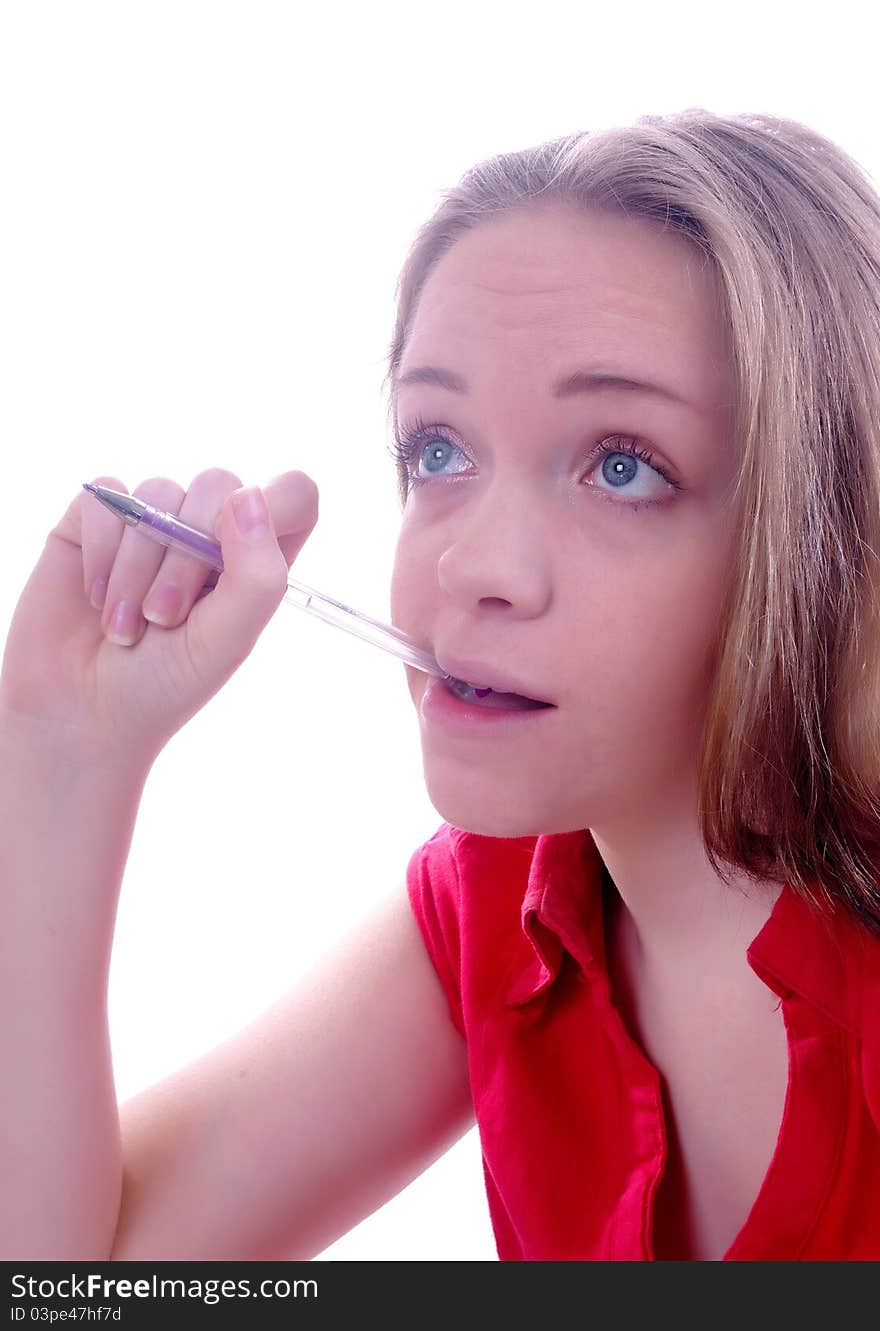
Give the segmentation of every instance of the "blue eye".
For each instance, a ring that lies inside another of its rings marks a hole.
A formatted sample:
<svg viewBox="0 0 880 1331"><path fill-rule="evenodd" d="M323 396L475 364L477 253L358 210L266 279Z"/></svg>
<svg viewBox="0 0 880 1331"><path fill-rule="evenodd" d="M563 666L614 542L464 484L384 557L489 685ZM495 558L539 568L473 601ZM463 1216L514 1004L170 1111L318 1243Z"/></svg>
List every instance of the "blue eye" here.
<svg viewBox="0 0 880 1331"><path fill-rule="evenodd" d="M590 457L590 471L594 468L598 460L602 459L602 475L606 482L625 496L632 488L629 483L645 466L664 482L667 493L652 497L633 495L633 503L626 502L626 507L634 512L646 507L663 506L673 496L668 493L670 487L673 492L683 489L659 463L655 462L651 453L641 448L635 440L625 437L613 436L599 442ZM606 491L596 490L602 497L610 497ZM611 499L615 504L621 501Z"/></svg>
<svg viewBox="0 0 880 1331"><path fill-rule="evenodd" d="M667 490L677 491L683 488L635 439L621 435L611 435L596 443L588 459L588 474L602 458L614 459L602 466L603 478L611 488L611 492L599 489L591 482L589 487L601 497L633 513L643 508L665 505L672 496L650 497L634 494L632 500L612 498L615 489L624 496L633 489L631 483L641 469L639 463L651 470L666 483ZM408 489L424 485L431 477L414 473L413 463L419 453L429 473L444 479L459 473L446 471L445 467L452 453L465 456L440 425L428 426L418 417L411 425L401 427L389 451L406 479Z"/></svg>
<svg viewBox="0 0 880 1331"><path fill-rule="evenodd" d="M412 465L417 455L420 451L429 474L448 475L443 469L450 455L450 449L464 458L463 452L446 436L440 433L438 427L427 428L419 421L411 427L403 428L391 449L392 455L401 467L406 471L409 482L414 486L420 485L429 478L413 474Z"/></svg>

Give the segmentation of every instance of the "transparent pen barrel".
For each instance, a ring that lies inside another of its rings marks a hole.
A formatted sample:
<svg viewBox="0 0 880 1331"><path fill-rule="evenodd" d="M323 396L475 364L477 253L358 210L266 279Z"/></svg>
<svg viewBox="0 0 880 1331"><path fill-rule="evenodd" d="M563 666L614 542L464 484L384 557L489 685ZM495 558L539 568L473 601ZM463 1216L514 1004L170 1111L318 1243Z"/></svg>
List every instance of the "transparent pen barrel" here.
<svg viewBox="0 0 880 1331"><path fill-rule="evenodd" d="M432 673L442 674L431 656L411 643L406 634L392 626L383 624L301 584L290 581L284 601L306 611L327 623L342 629L395 655L404 662Z"/></svg>

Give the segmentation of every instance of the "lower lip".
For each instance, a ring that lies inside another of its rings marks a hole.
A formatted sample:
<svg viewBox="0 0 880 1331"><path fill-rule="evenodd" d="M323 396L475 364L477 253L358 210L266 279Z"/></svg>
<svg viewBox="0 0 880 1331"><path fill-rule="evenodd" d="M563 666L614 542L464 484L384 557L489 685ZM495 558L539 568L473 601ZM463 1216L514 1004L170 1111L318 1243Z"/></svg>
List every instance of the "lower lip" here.
<svg viewBox="0 0 880 1331"><path fill-rule="evenodd" d="M425 722L459 734L471 735L519 729L555 709L550 707L522 710L487 709L461 700L450 691L439 676L431 676L421 699L420 714Z"/></svg>

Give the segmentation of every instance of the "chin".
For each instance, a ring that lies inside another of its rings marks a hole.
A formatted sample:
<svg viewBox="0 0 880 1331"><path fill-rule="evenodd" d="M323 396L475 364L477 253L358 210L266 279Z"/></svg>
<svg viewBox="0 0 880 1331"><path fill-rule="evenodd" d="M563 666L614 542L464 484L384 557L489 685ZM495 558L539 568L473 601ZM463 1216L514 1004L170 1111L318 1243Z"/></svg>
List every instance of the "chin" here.
<svg viewBox="0 0 880 1331"><path fill-rule="evenodd" d="M532 837L574 830L571 825L548 811L537 808L512 809L509 804L505 806L501 796L496 804L486 799L479 808L473 799L465 800L461 796L432 789L429 782L427 792L431 803L441 818L456 828L482 836L509 839Z"/></svg>

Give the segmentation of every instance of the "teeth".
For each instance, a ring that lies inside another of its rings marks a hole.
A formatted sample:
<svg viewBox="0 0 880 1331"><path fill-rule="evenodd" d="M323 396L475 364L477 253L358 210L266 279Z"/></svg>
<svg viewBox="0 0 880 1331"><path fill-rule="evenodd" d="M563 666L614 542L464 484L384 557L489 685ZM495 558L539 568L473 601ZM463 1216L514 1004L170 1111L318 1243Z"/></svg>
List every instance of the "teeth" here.
<svg viewBox="0 0 880 1331"><path fill-rule="evenodd" d="M479 688L464 681L451 678L447 682L447 686L454 695L466 703L477 704L473 701L477 699L483 708L489 709L518 711L538 708L544 705L517 695L500 693L490 688Z"/></svg>
<svg viewBox="0 0 880 1331"><path fill-rule="evenodd" d="M453 690L460 694L464 694L472 692L480 697L484 697L493 692L490 688L482 689L472 685L466 681L452 678L450 684Z"/></svg>

